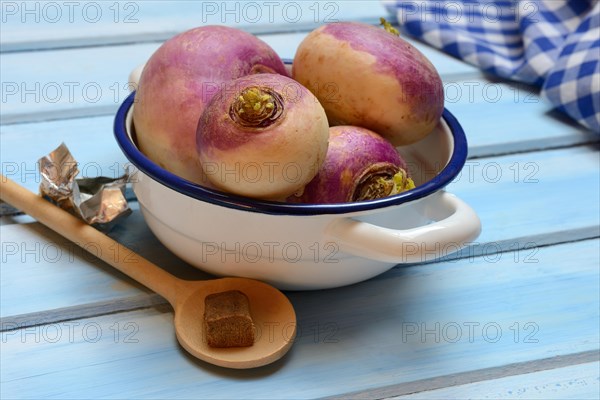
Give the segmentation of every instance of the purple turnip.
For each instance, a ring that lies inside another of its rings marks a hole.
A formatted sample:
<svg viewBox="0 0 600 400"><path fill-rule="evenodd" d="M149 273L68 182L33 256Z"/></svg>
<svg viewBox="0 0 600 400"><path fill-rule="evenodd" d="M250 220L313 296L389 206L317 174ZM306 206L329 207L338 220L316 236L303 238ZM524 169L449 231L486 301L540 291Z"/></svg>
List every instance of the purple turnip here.
<svg viewBox="0 0 600 400"><path fill-rule="evenodd" d="M259 74L246 76L227 83L209 102L199 120L197 130L197 152L204 172L213 185L227 192L250 197L277 200L283 200L303 187L314 177L325 159L328 144L329 130L326 114L319 102L310 91L295 81L285 76L272 74Z"/></svg>
<svg viewBox="0 0 600 400"><path fill-rule="evenodd" d="M336 126L330 128L329 137L329 145L325 161L315 178L306 186L301 194L290 196L287 201L297 203L314 203L323 204L353 202L376 199L400 193L415 187L414 183L408 175L405 162L395 148L386 140L377 134L367 129L354 126Z"/></svg>
<svg viewBox="0 0 600 400"><path fill-rule="evenodd" d="M429 60L415 48L403 39L381 28L360 23L341 22L325 25L311 32L300 44L294 60L292 74L293 78L311 90L321 102L332 125L354 125L366 127L383 136L396 146L409 144L419 140L432 131L439 121L443 110L443 87L439 74Z"/></svg>
<svg viewBox="0 0 600 400"><path fill-rule="evenodd" d="M223 26L204 26L181 33L162 44L150 58L143 69L135 99L133 117L139 148L148 157L167 170L196 183L206 183L196 154L195 139L198 120L208 102L225 82L245 75L268 72L288 75L284 65L276 53L267 44L250 34L236 29Z"/></svg>

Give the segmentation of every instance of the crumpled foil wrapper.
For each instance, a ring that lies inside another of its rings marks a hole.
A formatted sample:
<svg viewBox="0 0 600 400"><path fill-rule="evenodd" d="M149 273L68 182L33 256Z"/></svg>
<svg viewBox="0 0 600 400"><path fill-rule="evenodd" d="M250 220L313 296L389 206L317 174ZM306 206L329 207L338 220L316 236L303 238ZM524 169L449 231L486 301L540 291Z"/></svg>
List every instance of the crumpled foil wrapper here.
<svg viewBox="0 0 600 400"><path fill-rule="evenodd" d="M122 177L116 178L101 177L77 179L78 172L77 163L66 146L63 142L59 147L39 160L39 168L41 176L40 193L43 197L82 219L89 224L104 230L110 229L117 220L130 214L131 210L125 197L125 188L130 176L128 168Z"/></svg>

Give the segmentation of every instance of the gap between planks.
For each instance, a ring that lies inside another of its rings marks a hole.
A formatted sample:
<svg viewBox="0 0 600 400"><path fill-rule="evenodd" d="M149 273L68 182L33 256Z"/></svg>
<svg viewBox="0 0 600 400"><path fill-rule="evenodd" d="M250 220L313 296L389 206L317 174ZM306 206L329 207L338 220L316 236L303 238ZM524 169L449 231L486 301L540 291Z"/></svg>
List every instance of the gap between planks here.
<svg viewBox="0 0 600 400"><path fill-rule="evenodd" d="M0 45L0 54L11 54L28 52L33 51L43 51L66 50L81 48L87 48L156 43L161 43L182 32L179 30L171 30L167 31L143 33L137 34L95 37L76 37L67 39L24 41L21 42L17 41ZM251 26L245 26L239 29L255 35L264 35L309 32L324 24L306 23L302 23L297 25L285 24L276 25L269 28L263 25ZM378 25L379 21L374 18L361 19L353 20L353 22L360 22L372 25Z"/></svg>
<svg viewBox="0 0 600 400"><path fill-rule="evenodd" d="M33 123L48 122L82 118L88 118L108 116L114 116L121 104L101 104L92 106L82 105L74 108L53 110L43 110L20 112L12 112L7 115L0 115L0 125L3 126ZM460 72L458 73L451 73L445 74L442 78L445 83L449 83L464 81L471 79L477 80L482 79L482 75L478 72L466 73Z"/></svg>
<svg viewBox="0 0 600 400"><path fill-rule="evenodd" d="M597 349L578 353L557 356L549 358L528 361L454 374L419 380L381 388L349 393L338 396L325 397L330 400L337 399L351 400L356 399L383 399L439 389L513 376L577 365L587 363L600 361L600 353Z"/></svg>
<svg viewBox="0 0 600 400"><path fill-rule="evenodd" d="M164 298L154 292L150 294L143 294L115 300L109 300L86 304L18 315L0 318L0 332L5 332L43 325L53 324L87 318L95 317L150 308L155 308L158 306L170 305Z"/></svg>
<svg viewBox="0 0 600 400"><path fill-rule="evenodd" d="M526 141L526 140L516 143L512 146L508 145L501 147L494 145L488 146L484 145L473 148L469 148L468 160L477 160L492 157L499 157L509 155L516 155L551 150L557 150L585 146L596 146L600 151L600 135L596 135L590 132L575 140L564 138L565 140L550 141L547 143L538 140Z"/></svg>

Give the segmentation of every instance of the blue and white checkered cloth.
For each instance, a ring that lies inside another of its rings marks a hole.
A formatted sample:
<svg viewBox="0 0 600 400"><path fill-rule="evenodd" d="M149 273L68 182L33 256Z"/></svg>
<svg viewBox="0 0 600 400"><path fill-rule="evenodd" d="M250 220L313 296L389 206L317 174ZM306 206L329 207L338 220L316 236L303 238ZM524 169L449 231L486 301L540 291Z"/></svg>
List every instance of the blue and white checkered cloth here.
<svg viewBox="0 0 600 400"><path fill-rule="evenodd" d="M405 32L431 45L480 68L489 73L541 87L541 97L547 100L557 109L565 113L592 131L600 133L600 2L596 0L478 0L413 0L383 1L389 11L396 15L399 24Z"/></svg>

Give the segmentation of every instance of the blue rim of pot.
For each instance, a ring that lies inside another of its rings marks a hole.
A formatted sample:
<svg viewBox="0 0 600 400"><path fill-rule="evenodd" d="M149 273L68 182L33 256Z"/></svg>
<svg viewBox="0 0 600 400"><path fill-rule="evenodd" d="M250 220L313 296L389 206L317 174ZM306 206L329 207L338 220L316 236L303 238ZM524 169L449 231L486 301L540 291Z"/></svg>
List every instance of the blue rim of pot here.
<svg viewBox="0 0 600 400"><path fill-rule="evenodd" d="M137 148L127 131L126 118L129 111L134 102L135 92L132 92L120 106L116 115L114 125L114 132L116 140L126 157L135 167L154 180L176 191L189 197L213 204L239 210L279 215L308 215L352 213L377 209L407 203L427 196L445 187L459 174L465 163L468 149L465 133L455 117L445 108L442 116L449 128L454 142L453 151L449 162L435 177L411 190L396 195L374 200L355 202L331 204L300 204L279 202L255 199L230 194L199 185L182 178L162 168L147 157Z"/></svg>

